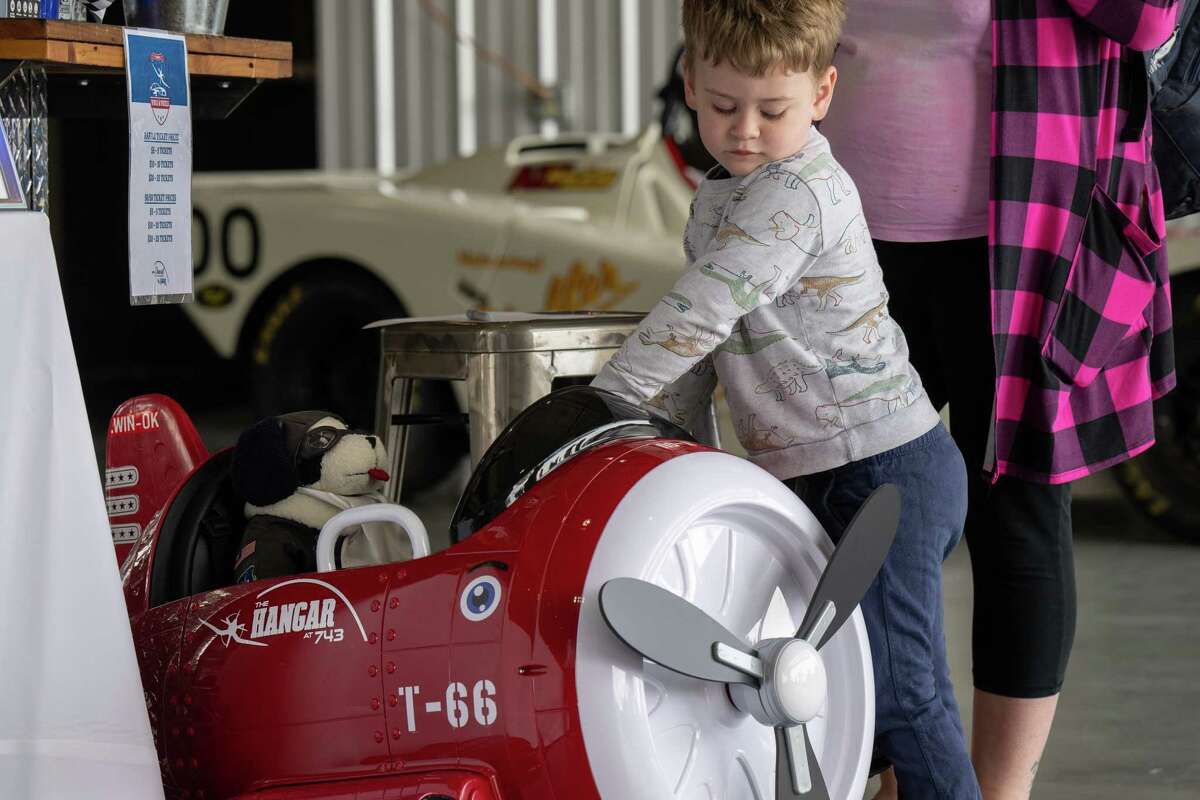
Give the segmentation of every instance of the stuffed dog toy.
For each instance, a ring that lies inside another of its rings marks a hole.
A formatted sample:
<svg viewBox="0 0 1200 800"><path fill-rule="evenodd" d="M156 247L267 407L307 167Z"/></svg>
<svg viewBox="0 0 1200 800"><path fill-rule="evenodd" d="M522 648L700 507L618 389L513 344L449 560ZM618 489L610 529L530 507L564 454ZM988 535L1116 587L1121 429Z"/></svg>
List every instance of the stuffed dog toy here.
<svg viewBox="0 0 1200 800"><path fill-rule="evenodd" d="M246 503L245 512L248 519L234 572L238 584L260 579L316 571L315 546L319 530L333 515L350 506L383 500L379 492L388 477L386 452L379 437L351 430L343 419L326 411L301 411L263 419L240 435L233 454L232 477L234 489Z"/></svg>

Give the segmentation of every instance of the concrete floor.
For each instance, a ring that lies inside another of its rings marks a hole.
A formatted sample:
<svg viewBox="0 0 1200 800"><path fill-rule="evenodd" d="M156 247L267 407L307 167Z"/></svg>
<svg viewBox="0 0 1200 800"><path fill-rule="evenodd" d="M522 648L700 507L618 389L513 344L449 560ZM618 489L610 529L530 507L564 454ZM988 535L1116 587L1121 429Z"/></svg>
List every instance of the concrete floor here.
<svg viewBox="0 0 1200 800"><path fill-rule="evenodd" d="M1200 797L1200 681L1200 637L1195 629L1200 616L1200 594L1195 587L1200 568L1200 546L1184 544L1151 529L1117 496L1115 488L1102 477L1077 484L1074 512L1079 626L1057 717L1038 775L1033 796L1053 800L1088 798L1095 800L1170 800ZM947 638L953 676L966 727L970 731L970 678L971 592L970 569L965 546L957 548L945 570Z"/></svg>
<svg viewBox="0 0 1200 800"><path fill-rule="evenodd" d="M1079 615L1075 645L1056 721L1032 795L1039 800L1194 800L1200 797L1200 599L1200 546L1183 543L1151 528L1123 501L1106 475L1076 483L1074 508ZM966 546L958 547L945 569L947 638L952 671L967 731L971 723L970 637L971 581ZM447 523L467 474L465 462L457 475L429 492L403 499L426 521L435 549L445 546ZM247 412L233 409L207 415L197 423L211 449L232 444L240 427L248 423ZM97 436L97 456L103 458L102 427Z"/></svg>

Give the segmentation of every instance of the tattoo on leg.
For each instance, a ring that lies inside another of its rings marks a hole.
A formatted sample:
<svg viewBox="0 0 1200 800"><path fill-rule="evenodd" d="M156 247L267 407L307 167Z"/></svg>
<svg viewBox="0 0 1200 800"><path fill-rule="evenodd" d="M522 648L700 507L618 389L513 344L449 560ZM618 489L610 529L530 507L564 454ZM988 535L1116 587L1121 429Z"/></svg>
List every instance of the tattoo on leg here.
<svg viewBox="0 0 1200 800"><path fill-rule="evenodd" d="M1033 784L1036 778L1036 775L1040 764L1040 760L1036 760L1031 767L1030 772L1030 788L1032 791Z"/></svg>

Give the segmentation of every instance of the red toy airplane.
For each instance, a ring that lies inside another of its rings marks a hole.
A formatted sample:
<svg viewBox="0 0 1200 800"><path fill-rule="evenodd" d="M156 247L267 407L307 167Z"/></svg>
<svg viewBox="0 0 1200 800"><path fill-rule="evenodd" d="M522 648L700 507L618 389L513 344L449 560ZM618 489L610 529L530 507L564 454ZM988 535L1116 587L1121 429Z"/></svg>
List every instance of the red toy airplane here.
<svg viewBox="0 0 1200 800"><path fill-rule="evenodd" d="M230 450L209 455L182 408L155 394L128 401L111 418L106 456L109 509L145 693L168 798L329 798L497 800L571 798L858 798L864 790L874 716L870 655L857 603L875 573L895 529L895 493L873 496L835 551L813 516L785 486L742 459L687 441L685 433L601 392L579 387L551 394L518 417L481 460L452 520L452 547L417 560L233 584L232 567L244 519L229 481Z"/></svg>

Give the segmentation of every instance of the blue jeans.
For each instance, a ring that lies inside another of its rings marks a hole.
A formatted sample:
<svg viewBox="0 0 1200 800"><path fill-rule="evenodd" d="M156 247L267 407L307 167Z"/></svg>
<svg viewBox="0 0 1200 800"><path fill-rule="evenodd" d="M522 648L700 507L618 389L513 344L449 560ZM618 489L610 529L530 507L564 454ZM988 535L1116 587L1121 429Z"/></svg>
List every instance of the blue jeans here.
<svg viewBox="0 0 1200 800"><path fill-rule="evenodd" d="M876 695L876 747L893 763L902 799L978 800L981 791L970 759L949 673L943 623L942 563L961 538L967 506L966 472L962 455L941 423L926 434L895 449L833 469L796 479L794 489L836 542L872 490L888 482L898 486L902 500L901 518L895 539L878 575L861 602L873 657Z"/></svg>

